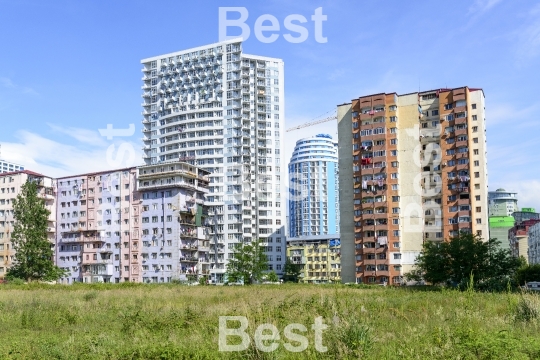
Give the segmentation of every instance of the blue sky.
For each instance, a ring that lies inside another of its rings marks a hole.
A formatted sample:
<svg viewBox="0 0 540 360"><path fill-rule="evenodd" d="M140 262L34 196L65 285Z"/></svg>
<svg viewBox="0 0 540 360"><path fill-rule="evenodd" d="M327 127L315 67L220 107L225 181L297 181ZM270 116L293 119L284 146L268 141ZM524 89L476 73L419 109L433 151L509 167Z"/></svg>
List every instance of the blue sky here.
<svg viewBox="0 0 540 360"><path fill-rule="evenodd" d="M270 13L281 21L289 14L300 14L309 19L318 6L329 19L323 24L323 34L329 41L323 45L315 41L313 23L308 21L309 39L302 44L290 44L281 37L272 44L261 43L252 35L246 42L243 49L249 53L283 58L285 62L286 124L292 126L309 121L335 109L336 105L366 94L384 92L406 93L442 87L482 87L486 95L489 185L490 191L500 187L519 192L520 206L540 208L540 159L538 155L540 99L539 93L540 73L540 3L526 0L432 1L209 1L203 2L167 1L0 1L0 109L2 158L22 163L28 168L55 176L98 170L105 168L105 151L114 142L100 136L97 130L111 124L118 128L127 128L130 123L136 124L136 134L123 139L140 151L141 71L140 59L218 41L218 6L243 6L249 10L248 24L252 29L257 16ZM287 161L298 138L324 132L336 136L336 126L334 122L286 134Z"/></svg>

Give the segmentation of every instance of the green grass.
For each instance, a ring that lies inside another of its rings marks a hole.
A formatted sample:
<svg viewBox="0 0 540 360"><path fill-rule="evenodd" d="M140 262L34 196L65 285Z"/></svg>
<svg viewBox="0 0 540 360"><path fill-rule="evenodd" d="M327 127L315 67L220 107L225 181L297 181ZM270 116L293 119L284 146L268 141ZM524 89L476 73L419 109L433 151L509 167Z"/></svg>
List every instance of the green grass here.
<svg viewBox="0 0 540 360"><path fill-rule="evenodd" d="M343 286L277 285L242 287L225 287L167 285L64 285L0 285L0 359L286 359L291 358L306 359L540 359L540 302L538 295L476 293L447 290L423 291L417 289ZM224 353L218 351L218 318L223 315L246 316L249 321L248 332L252 338L256 327L263 323L273 323L283 336L277 351L269 353L260 352L253 344L247 351ZM288 352L284 347L283 329L290 323L300 323L308 328L309 347L303 353ZM322 316L329 327L323 334L323 345L328 347L328 352L319 354L314 347L311 326L316 316Z"/></svg>

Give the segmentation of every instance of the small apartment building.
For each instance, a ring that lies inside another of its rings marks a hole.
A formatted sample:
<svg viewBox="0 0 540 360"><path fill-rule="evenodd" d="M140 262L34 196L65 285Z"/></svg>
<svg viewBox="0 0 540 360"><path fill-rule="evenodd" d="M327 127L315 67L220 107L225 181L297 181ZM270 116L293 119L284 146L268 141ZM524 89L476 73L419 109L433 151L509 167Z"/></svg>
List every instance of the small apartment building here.
<svg viewBox="0 0 540 360"><path fill-rule="evenodd" d="M344 282L401 284L404 275L412 269L425 241L441 242L462 232L475 233L486 239L488 235L487 198L487 169L484 96L482 89L462 88L440 89L402 95L387 93L362 96L338 107L340 208L342 259L342 278ZM386 265L388 270L370 271L375 266Z"/></svg>
<svg viewBox="0 0 540 360"><path fill-rule="evenodd" d="M528 232L528 261L530 265L540 264L540 222L539 222L529 227Z"/></svg>
<svg viewBox="0 0 540 360"><path fill-rule="evenodd" d="M534 225L540 223L540 220L535 219L531 219L518 223L516 222L515 226L509 230L508 235L510 247L511 252L513 257L523 257L528 263L529 259L528 251L529 249L529 243L528 239L529 233L529 228Z"/></svg>
<svg viewBox="0 0 540 360"><path fill-rule="evenodd" d="M312 283L316 284L341 282L341 249L339 235L312 235L303 237L289 238L287 248L287 256L292 263L301 266L299 282L304 283Z"/></svg>
<svg viewBox="0 0 540 360"><path fill-rule="evenodd" d="M13 201L21 191L21 187L28 181L36 182L38 186L39 195L45 202L45 206L50 212L47 232L48 238L51 243L51 247L54 247L55 226L56 216L55 187L54 180L47 176L26 170L10 172L0 174L0 280L4 278L7 271L11 265L14 258L15 253L12 247L10 234L11 235L14 229L15 221L13 210Z"/></svg>
<svg viewBox="0 0 540 360"><path fill-rule="evenodd" d="M58 220L56 242L57 246L56 261L58 266L68 271L68 275L60 280L61 283L70 284L77 282L93 283L98 282L140 282L142 278L140 270L139 255L140 249L139 226L139 210L140 198L137 190L136 167L70 176L57 179L57 216Z"/></svg>
<svg viewBox="0 0 540 360"><path fill-rule="evenodd" d="M208 211L205 205L205 196L208 192L209 178L210 173L185 162L171 161L162 163L138 167L138 188L141 194L140 233L141 246L140 251L142 281L150 283L162 283L177 280L200 279L202 277L208 279L210 271L210 264L215 265L218 257L224 253L224 242L209 238L206 227Z"/></svg>

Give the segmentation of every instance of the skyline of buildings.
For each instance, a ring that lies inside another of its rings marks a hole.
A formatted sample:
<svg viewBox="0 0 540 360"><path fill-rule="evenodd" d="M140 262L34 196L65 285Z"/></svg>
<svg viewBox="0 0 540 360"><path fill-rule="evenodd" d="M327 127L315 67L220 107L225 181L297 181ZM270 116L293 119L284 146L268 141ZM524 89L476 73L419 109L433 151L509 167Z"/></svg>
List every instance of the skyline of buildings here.
<svg viewBox="0 0 540 360"><path fill-rule="evenodd" d="M438 89L401 95L394 93L385 93L359 97L346 104L338 105L338 117L341 218L342 278L344 282L398 284L403 281L403 274L413 269L415 259L420 253L424 241L442 241L461 232L475 233L483 237L488 236L487 197L487 166L484 95L482 90L464 87L453 89Z"/></svg>
<svg viewBox="0 0 540 360"><path fill-rule="evenodd" d="M260 239L269 262L269 268L281 276L286 254L286 236L285 231L287 204L286 192L287 174L283 151L284 113L284 65L281 59L243 53L241 38L230 40L143 59L143 104L143 159L147 165L168 162L185 161L209 172L210 185L206 201L209 213L210 236L224 247L210 271L215 282L223 282L227 264L235 244Z"/></svg>
<svg viewBox="0 0 540 360"><path fill-rule="evenodd" d="M71 273L62 281L107 282L168 282L194 275L219 283L225 282L227 262L233 255L235 244L260 239L269 263L268 270L282 275L286 256L303 262L303 277L306 282L334 281L339 277L345 282L402 284L404 274L412 270L425 240L438 242L463 232L498 238L518 255L526 254L528 246L507 231L518 223L516 194L499 189L488 193L488 183L484 95L482 89L463 87L451 89L444 88L406 94L384 93L362 96L337 107L339 142L324 134L298 140L288 165L284 160L284 64L281 59L244 54L240 38L142 59L143 166L59 178L56 209L56 262ZM308 259L307 255L324 250L333 264Z"/></svg>

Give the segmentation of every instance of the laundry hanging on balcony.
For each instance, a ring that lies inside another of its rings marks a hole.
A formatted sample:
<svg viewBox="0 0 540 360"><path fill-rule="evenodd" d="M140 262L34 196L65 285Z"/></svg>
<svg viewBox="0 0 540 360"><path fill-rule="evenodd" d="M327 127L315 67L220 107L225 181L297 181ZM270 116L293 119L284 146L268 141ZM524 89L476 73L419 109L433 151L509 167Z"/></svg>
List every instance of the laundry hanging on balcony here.
<svg viewBox="0 0 540 360"><path fill-rule="evenodd" d="M367 165L372 163L372 159L370 158L362 158L361 160L361 164L363 165Z"/></svg>
<svg viewBox="0 0 540 360"><path fill-rule="evenodd" d="M362 189L367 189L367 182L368 181L364 180L362 182Z"/></svg>

